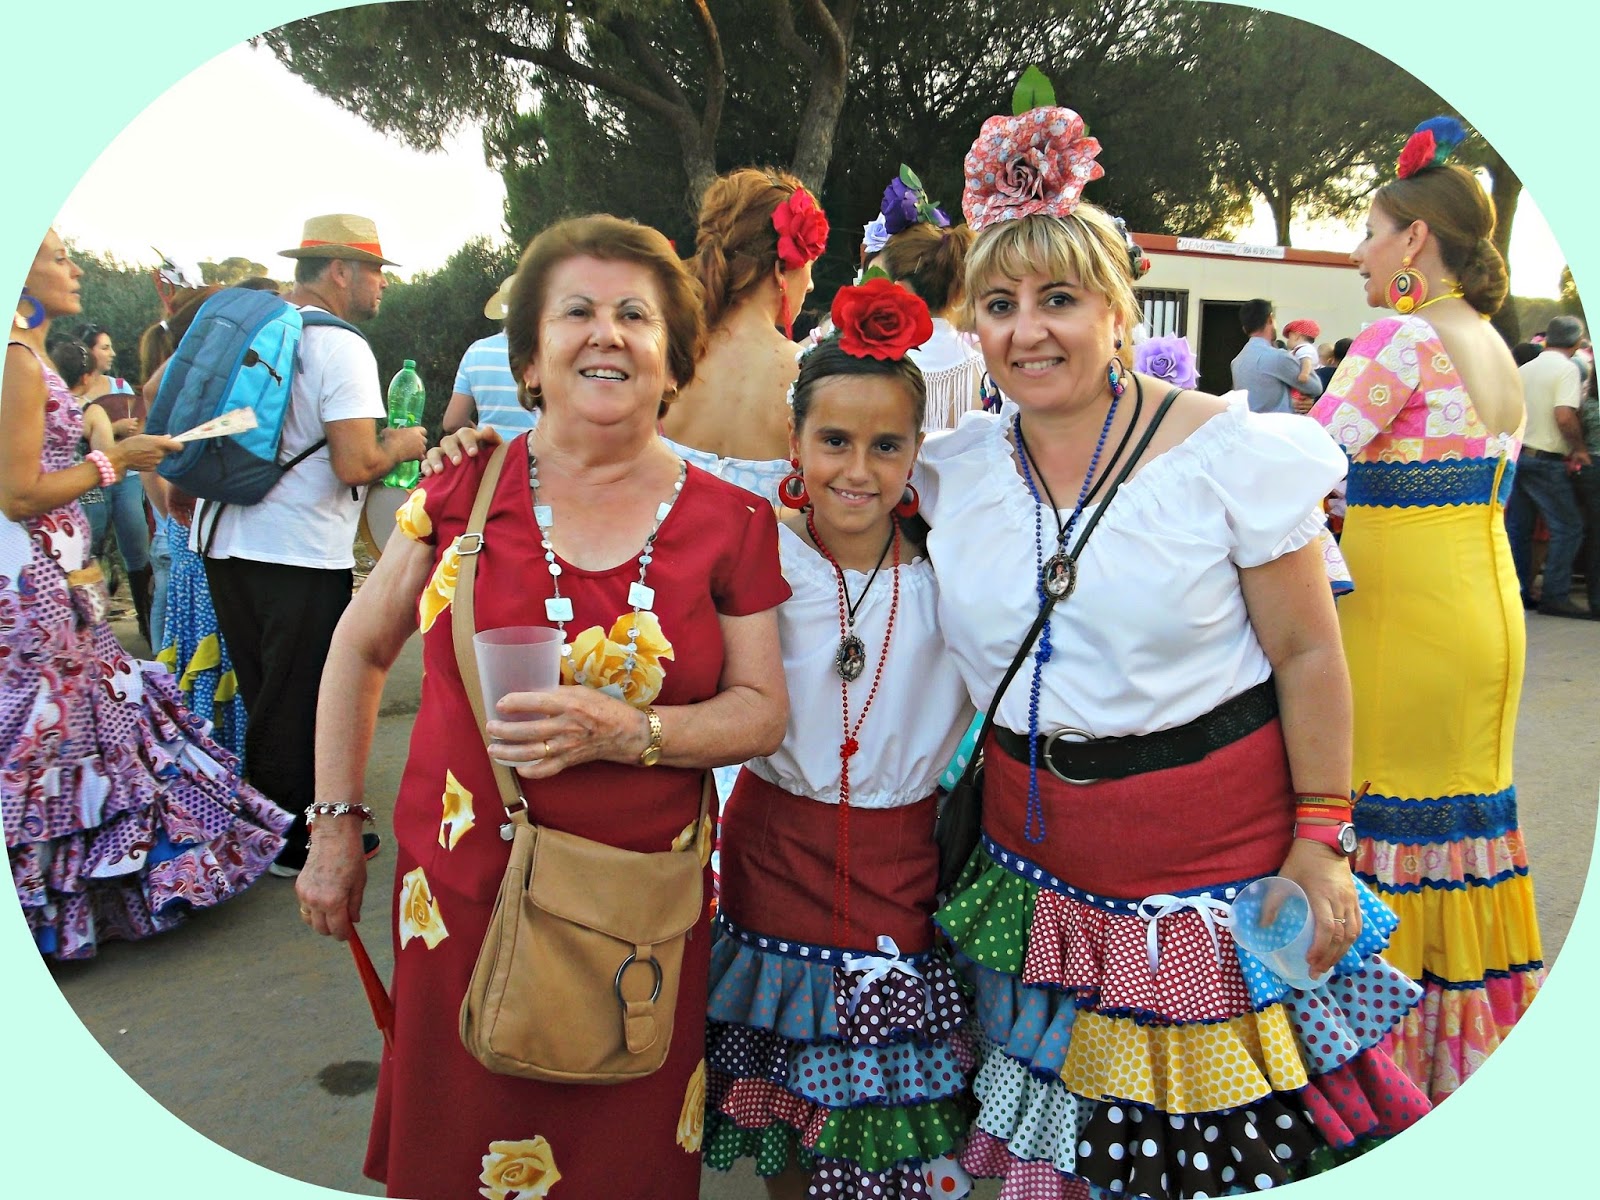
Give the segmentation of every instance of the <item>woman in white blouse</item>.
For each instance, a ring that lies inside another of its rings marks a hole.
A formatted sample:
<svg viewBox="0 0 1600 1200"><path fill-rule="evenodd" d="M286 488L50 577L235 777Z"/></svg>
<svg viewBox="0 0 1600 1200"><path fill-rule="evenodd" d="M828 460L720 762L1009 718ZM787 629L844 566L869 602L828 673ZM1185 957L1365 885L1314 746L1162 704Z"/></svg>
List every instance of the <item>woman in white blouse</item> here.
<svg viewBox="0 0 1600 1200"><path fill-rule="evenodd" d="M1066 1179L1127 1195L1215 1195L1285 1183L1340 1149L1403 1129L1428 1109L1379 1045L1418 991L1376 957L1395 921L1354 879L1339 844L1347 819L1352 702L1320 549L1318 502L1345 469L1303 418L1270 415L1123 370L1125 349L1139 314L1128 247L1111 218L1078 196L1102 172L1078 114L1056 106L988 122L966 161L965 215L979 234L968 262L967 293L990 376L1019 409L1012 419L977 413L925 448L928 549L939 580L939 625L975 704L987 707L1050 591L1056 603L1039 639L1002 697L986 750L982 840L937 920L976 969L979 1020L992 1043L974 1086L982 1107L962 1160L972 1174L1007 1177L1007 1194L1056 1196ZM1245 882L1278 873L1304 888L1316 928L1306 964L1324 983L1298 991L1232 942L1230 901Z"/></svg>

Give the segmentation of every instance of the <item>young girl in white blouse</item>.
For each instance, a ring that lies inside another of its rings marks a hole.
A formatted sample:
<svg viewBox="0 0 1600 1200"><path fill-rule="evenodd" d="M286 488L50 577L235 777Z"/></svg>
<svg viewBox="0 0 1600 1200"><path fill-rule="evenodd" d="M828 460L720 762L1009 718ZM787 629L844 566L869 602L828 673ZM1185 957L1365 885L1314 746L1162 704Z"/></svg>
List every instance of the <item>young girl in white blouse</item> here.
<svg viewBox="0 0 1600 1200"><path fill-rule="evenodd" d="M906 350L927 338L930 319L922 300L880 278L841 292L832 307L836 333L804 356L793 394L792 465L780 495L790 514L780 527L781 564L794 595L778 611L792 717L781 749L744 767L723 817L720 925L711 965L705 1162L722 1170L750 1155L773 1197L956 1196L967 1188L950 1154L966 1126L956 1101L971 1063L960 1029L968 1016L948 964L933 952L932 913L938 862L932 838L937 782L973 712L937 629L935 580L924 553L911 472L921 441L926 388Z"/></svg>

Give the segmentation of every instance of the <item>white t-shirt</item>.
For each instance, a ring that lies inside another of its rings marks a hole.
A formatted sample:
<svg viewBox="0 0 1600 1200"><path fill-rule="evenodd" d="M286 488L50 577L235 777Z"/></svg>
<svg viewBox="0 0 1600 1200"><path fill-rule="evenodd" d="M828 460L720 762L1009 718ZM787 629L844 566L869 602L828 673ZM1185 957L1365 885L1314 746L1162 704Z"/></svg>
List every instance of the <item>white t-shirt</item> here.
<svg viewBox="0 0 1600 1200"><path fill-rule="evenodd" d="M1252 414L1240 394L1180 444L1144 463L1118 493L1079 557L1077 589L1051 612L1052 657L1041 673L1040 730L1075 727L1095 738L1156 731L1185 724L1270 676L1270 665L1251 627L1237 570L1260 565L1312 542L1325 526L1318 504L1347 469L1344 456L1316 423L1294 414ZM930 523L929 552L939 580L939 625L975 704L985 710L1038 610L1039 553L1035 549L1036 507L1014 461L1009 421L976 412L950 434L926 440L922 505ZM1033 661L1030 656L1002 698L997 721L1012 730L1027 731ZM1055 553L1056 532L1049 511L1039 511L1043 559ZM1096 509L1090 505L1080 518L1073 544Z"/></svg>
<svg viewBox="0 0 1600 1200"><path fill-rule="evenodd" d="M1555 409L1559 407L1578 409L1581 404L1581 375L1578 368L1567 355L1554 350L1545 350L1536 358L1519 368L1525 399L1527 417L1523 440L1524 447L1565 455L1570 448L1556 421Z"/></svg>
<svg viewBox="0 0 1600 1200"><path fill-rule="evenodd" d="M1311 343L1301 343L1290 351L1299 364L1310 362L1313 368L1317 367L1318 353L1316 346Z"/></svg>
<svg viewBox="0 0 1600 1200"><path fill-rule="evenodd" d="M937 619L937 587L926 558L899 567L899 598L889 652L875 699L857 735L861 750L851 759L851 808L887 809L912 804L933 792L941 773L974 715L959 673L945 650ZM777 609L791 714L782 745L774 754L747 764L754 773L788 792L837 805L843 732L839 677L833 665L840 642L837 576L832 566L792 530L779 525L781 566L793 595ZM891 569L887 562L863 597L868 573L844 572L851 601L861 597L854 628L868 651L864 673L847 687L852 726L860 714L880 661L893 593Z"/></svg>
<svg viewBox="0 0 1600 1200"><path fill-rule="evenodd" d="M354 567L353 544L366 491L340 482L332 468L329 448L325 445L287 472L260 502L250 506L228 505L221 514L208 556L212 558L238 558L318 569L342 569ZM356 418L385 419L386 410L375 357L365 339L347 330L324 326L305 329L279 454L285 462L325 437L325 423ZM191 527L191 549L199 551L212 530L211 503L201 500Z"/></svg>

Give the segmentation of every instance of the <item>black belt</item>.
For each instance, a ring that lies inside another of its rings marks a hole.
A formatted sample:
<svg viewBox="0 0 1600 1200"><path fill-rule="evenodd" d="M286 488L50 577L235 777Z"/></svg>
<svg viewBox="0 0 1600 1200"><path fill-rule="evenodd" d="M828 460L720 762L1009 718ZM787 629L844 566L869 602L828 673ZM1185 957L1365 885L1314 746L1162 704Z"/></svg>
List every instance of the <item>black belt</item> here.
<svg viewBox="0 0 1600 1200"><path fill-rule="evenodd" d="M1553 452L1535 448L1524 447L1521 452L1522 457L1530 456L1537 459L1558 460L1564 461L1570 456L1560 452Z"/></svg>
<svg viewBox="0 0 1600 1200"><path fill-rule="evenodd" d="M1183 726L1146 734L1127 735L1091 740L1071 740L1071 735L1083 735L1082 731L1068 727L1037 738L1039 763L1065 782L1083 784L1126 777L1193 763L1268 724L1279 712L1273 679L1269 678ZM993 730L994 743L1009 756L1021 762L1029 762L1029 737L997 725Z"/></svg>

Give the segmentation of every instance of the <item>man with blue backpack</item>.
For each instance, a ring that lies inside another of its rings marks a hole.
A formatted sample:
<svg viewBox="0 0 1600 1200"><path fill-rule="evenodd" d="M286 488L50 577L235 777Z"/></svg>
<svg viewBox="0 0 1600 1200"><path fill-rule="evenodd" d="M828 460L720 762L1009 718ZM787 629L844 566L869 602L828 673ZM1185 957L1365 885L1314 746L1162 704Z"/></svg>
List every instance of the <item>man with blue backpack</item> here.
<svg viewBox="0 0 1600 1200"><path fill-rule="evenodd" d="M192 546L202 554L221 632L230 649L247 712L246 765L251 783L282 807L300 814L271 873L294 877L304 864L309 838L304 812L316 798L313 748L319 682L334 630L352 595L355 539L365 486L427 451L423 428L381 428L386 411L375 355L354 325L376 316L386 281L376 225L368 218L336 213L307 220L301 244L281 253L296 261L295 287L235 361L220 364L227 377L215 385L217 409L257 407L258 427L236 436L198 442L193 472L218 476L214 498L200 501L193 524ZM217 343L237 352L226 319L212 323ZM199 316L191 329L200 355L206 342ZM257 459L244 459L252 438L266 441ZM377 835L363 832L368 858L378 851ZM360 814L325 819L333 826L361 821ZM287 401L271 402L274 381L288 393ZM184 380L168 373L176 394L183 396ZM195 369L189 391L200 389L203 371ZM260 396L238 399L259 381ZM277 359L284 338L298 341ZM286 332L273 332L272 320L285 321ZM226 300L227 290L207 303Z"/></svg>

